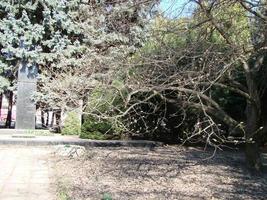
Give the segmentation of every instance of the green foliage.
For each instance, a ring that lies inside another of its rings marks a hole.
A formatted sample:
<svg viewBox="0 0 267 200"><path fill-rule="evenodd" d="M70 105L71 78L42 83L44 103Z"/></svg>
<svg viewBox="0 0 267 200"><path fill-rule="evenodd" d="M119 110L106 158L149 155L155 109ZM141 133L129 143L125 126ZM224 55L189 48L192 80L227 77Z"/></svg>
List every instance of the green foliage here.
<svg viewBox="0 0 267 200"><path fill-rule="evenodd" d="M28 66L39 64L47 64L52 61L56 63L58 58L67 48L69 52L73 52L70 47L76 46L77 41L77 37L79 34L79 27L73 22L71 12L73 9L77 9L77 1L73 0L65 2L63 1L38 1L35 3L31 1L24 1L23 3L19 1L14 1L11 5L11 1L4 0L4 4L0 8L1 15L0 28L0 45L2 46L1 51L1 60L15 66L16 62L27 62Z"/></svg>
<svg viewBox="0 0 267 200"><path fill-rule="evenodd" d="M83 124L82 125L81 131L80 138L86 139L103 140L117 139L121 139L121 137L118 130L117 132L115 128L115 127L111 121L105 120L97 121L96 118L91 117L87 117Z"/></svg>
<svg viewBox="0 0 267 200"><path fill-rule="evenodd" d="M155 18L151 26L150 35L149 39L140 50L133 57L133 59L137 59L140 57L150 55L154 55L155 58L158 55L162 55L162 54L166 49L166 48L170 49L174 49L178 47L183 48L187 41L188 36L189 38L188 33L180 30L186 29L188 24L190 20L186 18L181 18L176 20L172 20L164 18L165 17L157 16L159 17Z"/></svg>
<svg viewBox="0 0 267 200"><path fill-rule="evenodd" d="M92 117L87 117L85 121L82 125L82 127L80 137L84 139L92 139L101 140L108 139L108 134L110 134L113 132L112 128L112 124L106 121L107 122L102 121L98 122Z"/></svg>
<svg viewBox="0 0 267 200"><path fill-rule="evenodd" d="M110 0L90 1L85 3L79 0L58 1L53 0L49 0L49 9L44 13L45 17L45 26L48 31L44 36L49 36L52 31L52 38L47 37L43 43L46 47L47 53L41 55L47 58L42 64L44 70L42 78L40 82L41 90L36 96L39 101L48 102L51 104L56 103L60 106L66 103L71 103L85 98L92 89L96 86L96 82L106 82L119 68L123 68L122 64L144 44L147 34L148 15L156 1L152 0L144 3L142 0L130 1L117 1L111 2ZM59 21L60 28L54 26ZM48 71L47 66L51 68Z"/></svg>
<svg viewBox="0 0 267 200"><path fill-rule="evenodd" d="M58 180L57 193L57 199L60 200L71 200L71 198L68 193L69 189L68 187L69 183L68 185L65 181L62 180Z"/></svg>
<svg viewBox="0 0 267 200"><path fill-rule="evenodd" d="M53 133L49 132L51 131L45 130L37 130L29 129L25 131L26 133L26 135L35 136L53 136Z"/></svg>
<svg viewBox="0 0 267 200"><path fill-rule="evenodd" d="M112 200L112 198L110 194L106 193L104 193L102 198L100 199L103 200Z"/></svg>
<svg viewBox="0 0 267 200"><path fill-rule="evenodd" d="M124 87L123 82L118 80L114 80L111 85L109 89L105 86L97 86L91 93L89 97L88 102L87 110L92 111L94 110L103 113L112 112L116 107L117 109L119 105L122 110L123 101L127 93L127 89Z"/></svg>
<svg viewBox="0 0 267 200"><path fill-rule="evenodd" d="M64 126L62 130L62 134L65 135L79 135L81 132L81 127L80 120L78 118L78 114L73 111L68 113L64 123Z"/></svg>
<svg viewBox="0 0 267 200"><path fill-rule="evenodd" d="M84 123L82 125L82 131L81 138L100 139L119 139L119 135L123 130L121 121L115 117L111 117L124 111L124 104L123 104L127 91L124 87L121 81L114 80L112 84L112 88L108 88L100 86L95 88L91 93L89 97L87 106L86 111L89 115L85 117ZM101 118L102 115L105 118ZM107 115L110 118L106 118Z"/></svg>
<svg viewBox="0 0 267 200"><path fill-rule="evenodd" d="M199 38L209 36L208 38L205 38L206 41L210 40L212 43L222 45L231 45L235 44L244 48L249 48L251 44L251 27L249 23L249 19L246 14L246 10L237 2L236 3L230 2L222 2L218 8L209 10L212 17L213 22L209 22L202 25L197 29L198 33L202 33L202 35L199 35ZM205 1L207 2L203 3L204 7L202 8L198 8L195 12L192 23L193 26L206 20L209 18L203 11L202 9L206 9L208 10L211 5L212 8L212 2ZM213 23L216 23L218 25L219 29L214 29ZM220 30L224 32L224 38L220 31Z"/></svg>
<svg viewBox="0 0 267 200"><path fill-rule="evenodd" d="M47 75L47 72L55 69L62 69L66 62L70 65L75 66L78 61L77 54L81 54L83 49L80 43L82 36L80 27L74 20L78 10L80 0L70 0L66 1L54 0L37 1L25 0L16 0L12 1L6 0L1 0L0 11L0 74L12 81L16 84L17 72L19 67L25 66L31 69L36 69L41 70L43 75ZM47 77L51 78L51 73Z"/></svg>
<svg viewBox="0 0 267 200"><path fill-rule="evenodd" d="M58 195L58 200L71 200L71 199L67 193L63 191L59 191L61 192L58 192L57 197Z"/></svg>
<svg viewBox="0 0 267 200"><path fill-rule="evenodd" d="M0 76L0 93L2 93L6 90L7 90L10 85L10 83L8 79L2 76Z"/></svg>

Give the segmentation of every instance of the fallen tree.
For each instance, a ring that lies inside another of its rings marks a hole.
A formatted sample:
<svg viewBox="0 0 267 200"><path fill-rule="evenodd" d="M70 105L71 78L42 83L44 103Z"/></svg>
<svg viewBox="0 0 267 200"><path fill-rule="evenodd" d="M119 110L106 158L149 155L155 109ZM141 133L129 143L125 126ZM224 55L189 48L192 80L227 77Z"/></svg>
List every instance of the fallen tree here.
<svg viewBox="0 0 267 200"><path fill-rule="evenodd" d="M101 118L119 118L124 119L124 127L130 132L136 132L132 124L136 123L138 127L142 126L145 132L167 129L166 122L170 121L170 117L178 116L175 128L182 126L189 116L188 111L198 113L190 119L193 123L182 139L186 141L197 138L218 149L222 145L232 143L236 144L244 143L246 147L246 155L249 167L257 171L262 169L260 147L266 140L266 113L264 103L266 99L266 67L267 59L266 55L267 43L266 27L267 23L266 10L266 1L249 2L245 1L203 1L197 0L189 2L195 6L192 16L169 20L159 16L155 21L150 40L141 51L133 56L129 64L122 69L126 73L124 81L129 95L123 97L125 105L124 109L114 108L113 116L109 116L105 113L97 113ZM245 103L245 108L239 107L239 113L244 118L234 118L225 108L221 99L226 99L227 94L241 98L240 102ZM174 105L173 111L168 113L168 104ZM219 96L217 91L223 91ZM147 117L155 115L151 118Z"/></svg>

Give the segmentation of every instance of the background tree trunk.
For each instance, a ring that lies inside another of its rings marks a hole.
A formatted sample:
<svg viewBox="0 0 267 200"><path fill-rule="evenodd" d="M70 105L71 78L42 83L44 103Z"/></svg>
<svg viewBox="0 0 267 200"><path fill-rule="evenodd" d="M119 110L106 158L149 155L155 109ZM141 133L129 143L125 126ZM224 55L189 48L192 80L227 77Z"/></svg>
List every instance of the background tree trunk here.
<svg viewBox="0 0 267 200"><path fill-rule="evenodd" d="M50 127L53 127L54 125L55 111L52 111L52 117L50 125Z"/></svg>
<svg viewBox="0 0 267 200"><path fill-rule="evenodd" d="M46 110L47 117L46 118L46 123L45 124L47 128L49 124L49 110Z"/></svg>
<svg viewBox="0 0 267 200"><path fill-rule="evenodd" d="M45 127L45 125L44 112L42 108L41 113L41 119L42 127Z"/></svg>
<svg viewBox="0 0 267 200"><path fill-rule="evenodd" d="M8 111L6 121L6 125L5 125L7 128L11 128L12 116L13 99L13 92L11 91L9 91L8 96Z"/></svg>
<svg viewBox="0 0 267 200"><path fill-rule="evenodd" d="M56 122L57 132L60 133L61 133L61 110L56 110L55 113Z"/></svg>

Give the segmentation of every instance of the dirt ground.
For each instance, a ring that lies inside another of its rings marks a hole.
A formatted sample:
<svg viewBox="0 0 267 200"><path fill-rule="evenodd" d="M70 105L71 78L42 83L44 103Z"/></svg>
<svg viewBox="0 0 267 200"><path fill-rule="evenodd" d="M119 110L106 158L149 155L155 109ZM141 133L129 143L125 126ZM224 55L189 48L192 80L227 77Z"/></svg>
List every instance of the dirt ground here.
<svg viewBox="0 0 267 200"><path fill-rule="evenodd" d="M199 149L168 146L164 147L159 147L152 150L144 148L90 148L83 157L75 158L54 156L56 162L57 174L59 185L64 186L64 191L67 195L62 199L81 200L98 200L102 199L125 200L145 200L184 199L188 200L197 199L235 199L254 200L267 199L267 173L260 176L253 176L246 170L244 156L241 152L231 151L218 151L214 157L209 158L213 153L212 151L204 152Z"/></svg>

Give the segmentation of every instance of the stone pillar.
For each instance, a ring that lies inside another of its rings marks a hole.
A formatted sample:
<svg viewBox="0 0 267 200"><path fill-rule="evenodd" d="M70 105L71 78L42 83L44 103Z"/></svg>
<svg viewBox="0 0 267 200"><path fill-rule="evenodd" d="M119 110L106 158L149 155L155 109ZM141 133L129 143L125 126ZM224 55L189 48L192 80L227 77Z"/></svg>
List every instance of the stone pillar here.
<svg viewBox="0 0 267 200"><path fill-rule="evenodd" d="M27 67L26 63L22 63L18 71L18 84L17 91L16 112L16 129L35 129L35 123L36 107L35 102L31 100L32 94L36 91L37 87L37 77L38 71L36 66Z"/></svg>

